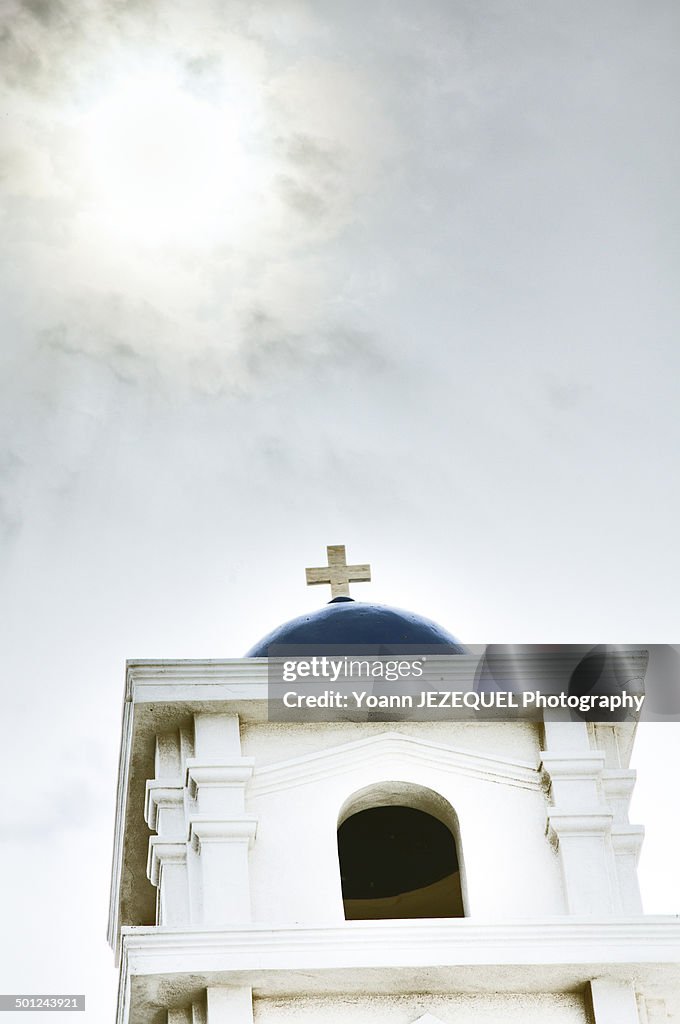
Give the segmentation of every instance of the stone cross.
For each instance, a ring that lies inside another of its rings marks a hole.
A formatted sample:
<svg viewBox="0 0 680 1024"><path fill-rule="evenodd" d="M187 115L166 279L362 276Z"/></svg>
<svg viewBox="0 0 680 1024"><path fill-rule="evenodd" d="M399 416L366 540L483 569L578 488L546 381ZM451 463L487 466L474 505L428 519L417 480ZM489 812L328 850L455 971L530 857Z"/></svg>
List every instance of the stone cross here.
<svg viewBox="0 0 680 1024"><path fill-rule="evenodd" d="M324 567L306 568L306 581L308 585L330 584L332 598L343 596L349 598L349 582L371 581L370 564L346 565L346 553L344 545L327 546L328 565Z"/></svg>

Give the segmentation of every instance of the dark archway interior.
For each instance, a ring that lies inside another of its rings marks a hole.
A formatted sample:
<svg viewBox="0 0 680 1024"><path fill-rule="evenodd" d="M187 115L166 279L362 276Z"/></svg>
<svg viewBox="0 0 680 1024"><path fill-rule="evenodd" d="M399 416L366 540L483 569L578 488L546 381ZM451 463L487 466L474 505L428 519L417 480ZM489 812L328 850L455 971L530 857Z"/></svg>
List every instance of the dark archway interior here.
<svg viewBox="0 0 680 1024"><path fill-rule="evenodd" d="M457 853L453 835L446 825L426 812L409 807L389 805L372 808L358 812L345 820L338 830L338 846L344 907L346 919L374 919L464 916Z"/></svg>

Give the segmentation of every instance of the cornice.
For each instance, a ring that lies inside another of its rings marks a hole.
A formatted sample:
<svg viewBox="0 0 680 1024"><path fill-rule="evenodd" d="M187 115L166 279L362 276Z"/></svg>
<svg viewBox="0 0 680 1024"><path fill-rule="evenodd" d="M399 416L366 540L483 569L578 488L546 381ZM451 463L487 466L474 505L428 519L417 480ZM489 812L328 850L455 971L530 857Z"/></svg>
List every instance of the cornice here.
<svg viewBox="0 0 680 1024"><path fill-rule="evenodd" d="M550 775L551 779L563 781L576 780L583 778L595 778L600 776L604 768L605 762L605 754L598 751L591 751L567 753L554 754L549 752L541 752L541 763L544 770Z"/></svg>
<svg viewBox="0 0 680 1024"><path fill-rule="evenodd" d="M637 777L637 770L620 768L621 769L604 769L601 777L603 786L609 799L616 799L629 800L634 789Z"/></svg>
<svg viewBox="0 0 680 1024"><path fill-rule="evenodd" d="M184 787L180 784L171 785L168 780L149 779L146 783L146 787L144 811L144 818L151 830L157 831L158 809L164 807L169 808L182 807L184 799Z"/></svg>
<svg viewBox="0 0 680 1024"><path fill-rule="evenodd" d="M165 864L186 864L187 854L186 842L183 838L173 839L167 839L157 836L152 836L149 840L149 845L147 865L147 876L154 886L158 886L161 867Z"/></svg>
<svg viewBox="0 0 680 1024"><path fill-rule="evenodd" d="M233 699L267 699L268 658L235 658L230 659L135 660L129 660L126 664L126 700L137 702L152 698L152 693L169 685L175 688L185 685L215 687L224 691L223 699L229 699L230 691ZM259 685L263 690L257 694L252 688ZM146 691L151 691L147 697Z"/></svg>
<svg viewBox="0 0 680 1024"><path fill-rule="evenodd" d="M196 850L200 850L203 844L210 843L241 843L251 846L257 833L257 818L245 816L226 818L217 818L210 816L194 815L189 821L189 844Z"/></svg>
<svg viewBox="0 0 680 1024"><path fill-rule="evenodd" d="M242 789L254 773L255 757L244 758L230 762L214 761L204 761L194 758L187 759L185 773L185 783L191 797L195 798L200 788L219 788Z"/></svg>
<svg viewBox="0 0 680 1024"><path fill-rule="evenodd" d="M107 937L110 945L115 949L119 933L119 896L123 865L124 843L124 829L127 801L130 757L129 756L133 731L133 705L125 700L123 705L122 724L117 787L112 859L111 880Z"/></svg>
<svg viewBox="0 0 680 1024"><path fill-rule="evenodd" d="M613 824L614 814L605 806L582 810L565 809L557 807L548 810L548 826L549 832L554 833L560 840L571 836L584 837L599 837L609 833Z"/></svg>
<svg viewBox="0 0 680 1024"><path fill-rule="evenodd" d="M635 857L636 861L640 853L645 834L644 826L641 825L627 824L613 824L611 830L611 838L615 853L620 854L627 854Z"/></svg>
<svg viewBox="0 0 680 1024"><path fill-rule="evenodd" d="M248 985L262 997L284 995L419 991L425 978L429 994L456 992L574 992L602 974L613 980L628 981L633 974L640 988L680 1004L680 917L641 916L610 918L572 916L526 921L476 923L472 920L357 921L322 927L279 928L256 925L225 931L190 931L167 928L124 928L117 1024L146 1024L150 1005L165 1006L167 977L172 974L176 1001L182 992L188 999L207 986Z"/></svg>
<svg viewBox="0 0 680 1024"><path fill-rule="evenodd" d="M348 966L379 967L445 964L450 967L468 965L523 965L617 963L680 963L680 916L643 916L610 918L578 916L498 923L478 923L470 919L381 922L357 921L326 927L273 928L262 925L224 931L191 931L166 928L122 928L123 954L135 974L152 973L167 955L182 962L185 970L199 969L201 963L211 970L218 961L224 970L320 968Z"/></svg>

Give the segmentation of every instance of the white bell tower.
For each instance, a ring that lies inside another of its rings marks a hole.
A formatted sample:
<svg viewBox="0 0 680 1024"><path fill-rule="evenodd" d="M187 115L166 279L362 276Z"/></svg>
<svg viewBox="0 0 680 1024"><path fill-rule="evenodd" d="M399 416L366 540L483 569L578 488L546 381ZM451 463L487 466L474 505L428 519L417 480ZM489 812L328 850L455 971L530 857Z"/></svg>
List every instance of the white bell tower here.
<svg viewBox="0 0 680 1024"><path fill-rule="evenodd" d="M660 1024L680 1020L680 920L641 913L636 865L643 829L627 820L634 777L629 764L635 723L415 721L268 721L266 656L227 660L131 662L127 669L113 863L109 937L121 969L117 1024L558 1024ZM351 601L343 599L275 631L277 639L299 629L316 645L337 628L385 631L393 627L442 642L444 631L417 616ZM444 653L429 658L430 671L474 673L471 655ZM402 842L403 859L384 854ZM412 882L398 881L411 863Z"/></svg>

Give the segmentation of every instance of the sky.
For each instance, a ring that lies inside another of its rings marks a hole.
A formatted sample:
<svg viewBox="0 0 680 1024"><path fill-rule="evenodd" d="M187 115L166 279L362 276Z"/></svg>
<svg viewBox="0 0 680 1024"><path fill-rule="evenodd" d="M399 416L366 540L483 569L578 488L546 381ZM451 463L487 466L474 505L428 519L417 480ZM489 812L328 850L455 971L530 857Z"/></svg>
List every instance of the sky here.
<svg viewBox="0 0 680 1024"><path fill-rule="evenodd" d="M669 643L677 639L680 489L677 477L680 289L677 285L680 158L678 45L680 8L669 0L418 0L231 0L22 0L0 0L0 172L3 260L0 281L0 576L4 667L2 721L7 779L0 825L10 887L3 897L3 991L87 991L92 1020L113 1019L115 971L104 939L125 658L238 657L273 626L325 600L304 586L304 566L321 564L326 544L345 543L350 561L372 563L374 583L358 585L355 595L419 611L471 643ZM649 830L640 870L647 910L680 913L680 892L673 857L677 726L655 723L639 730L635 814Z"/></svg>

